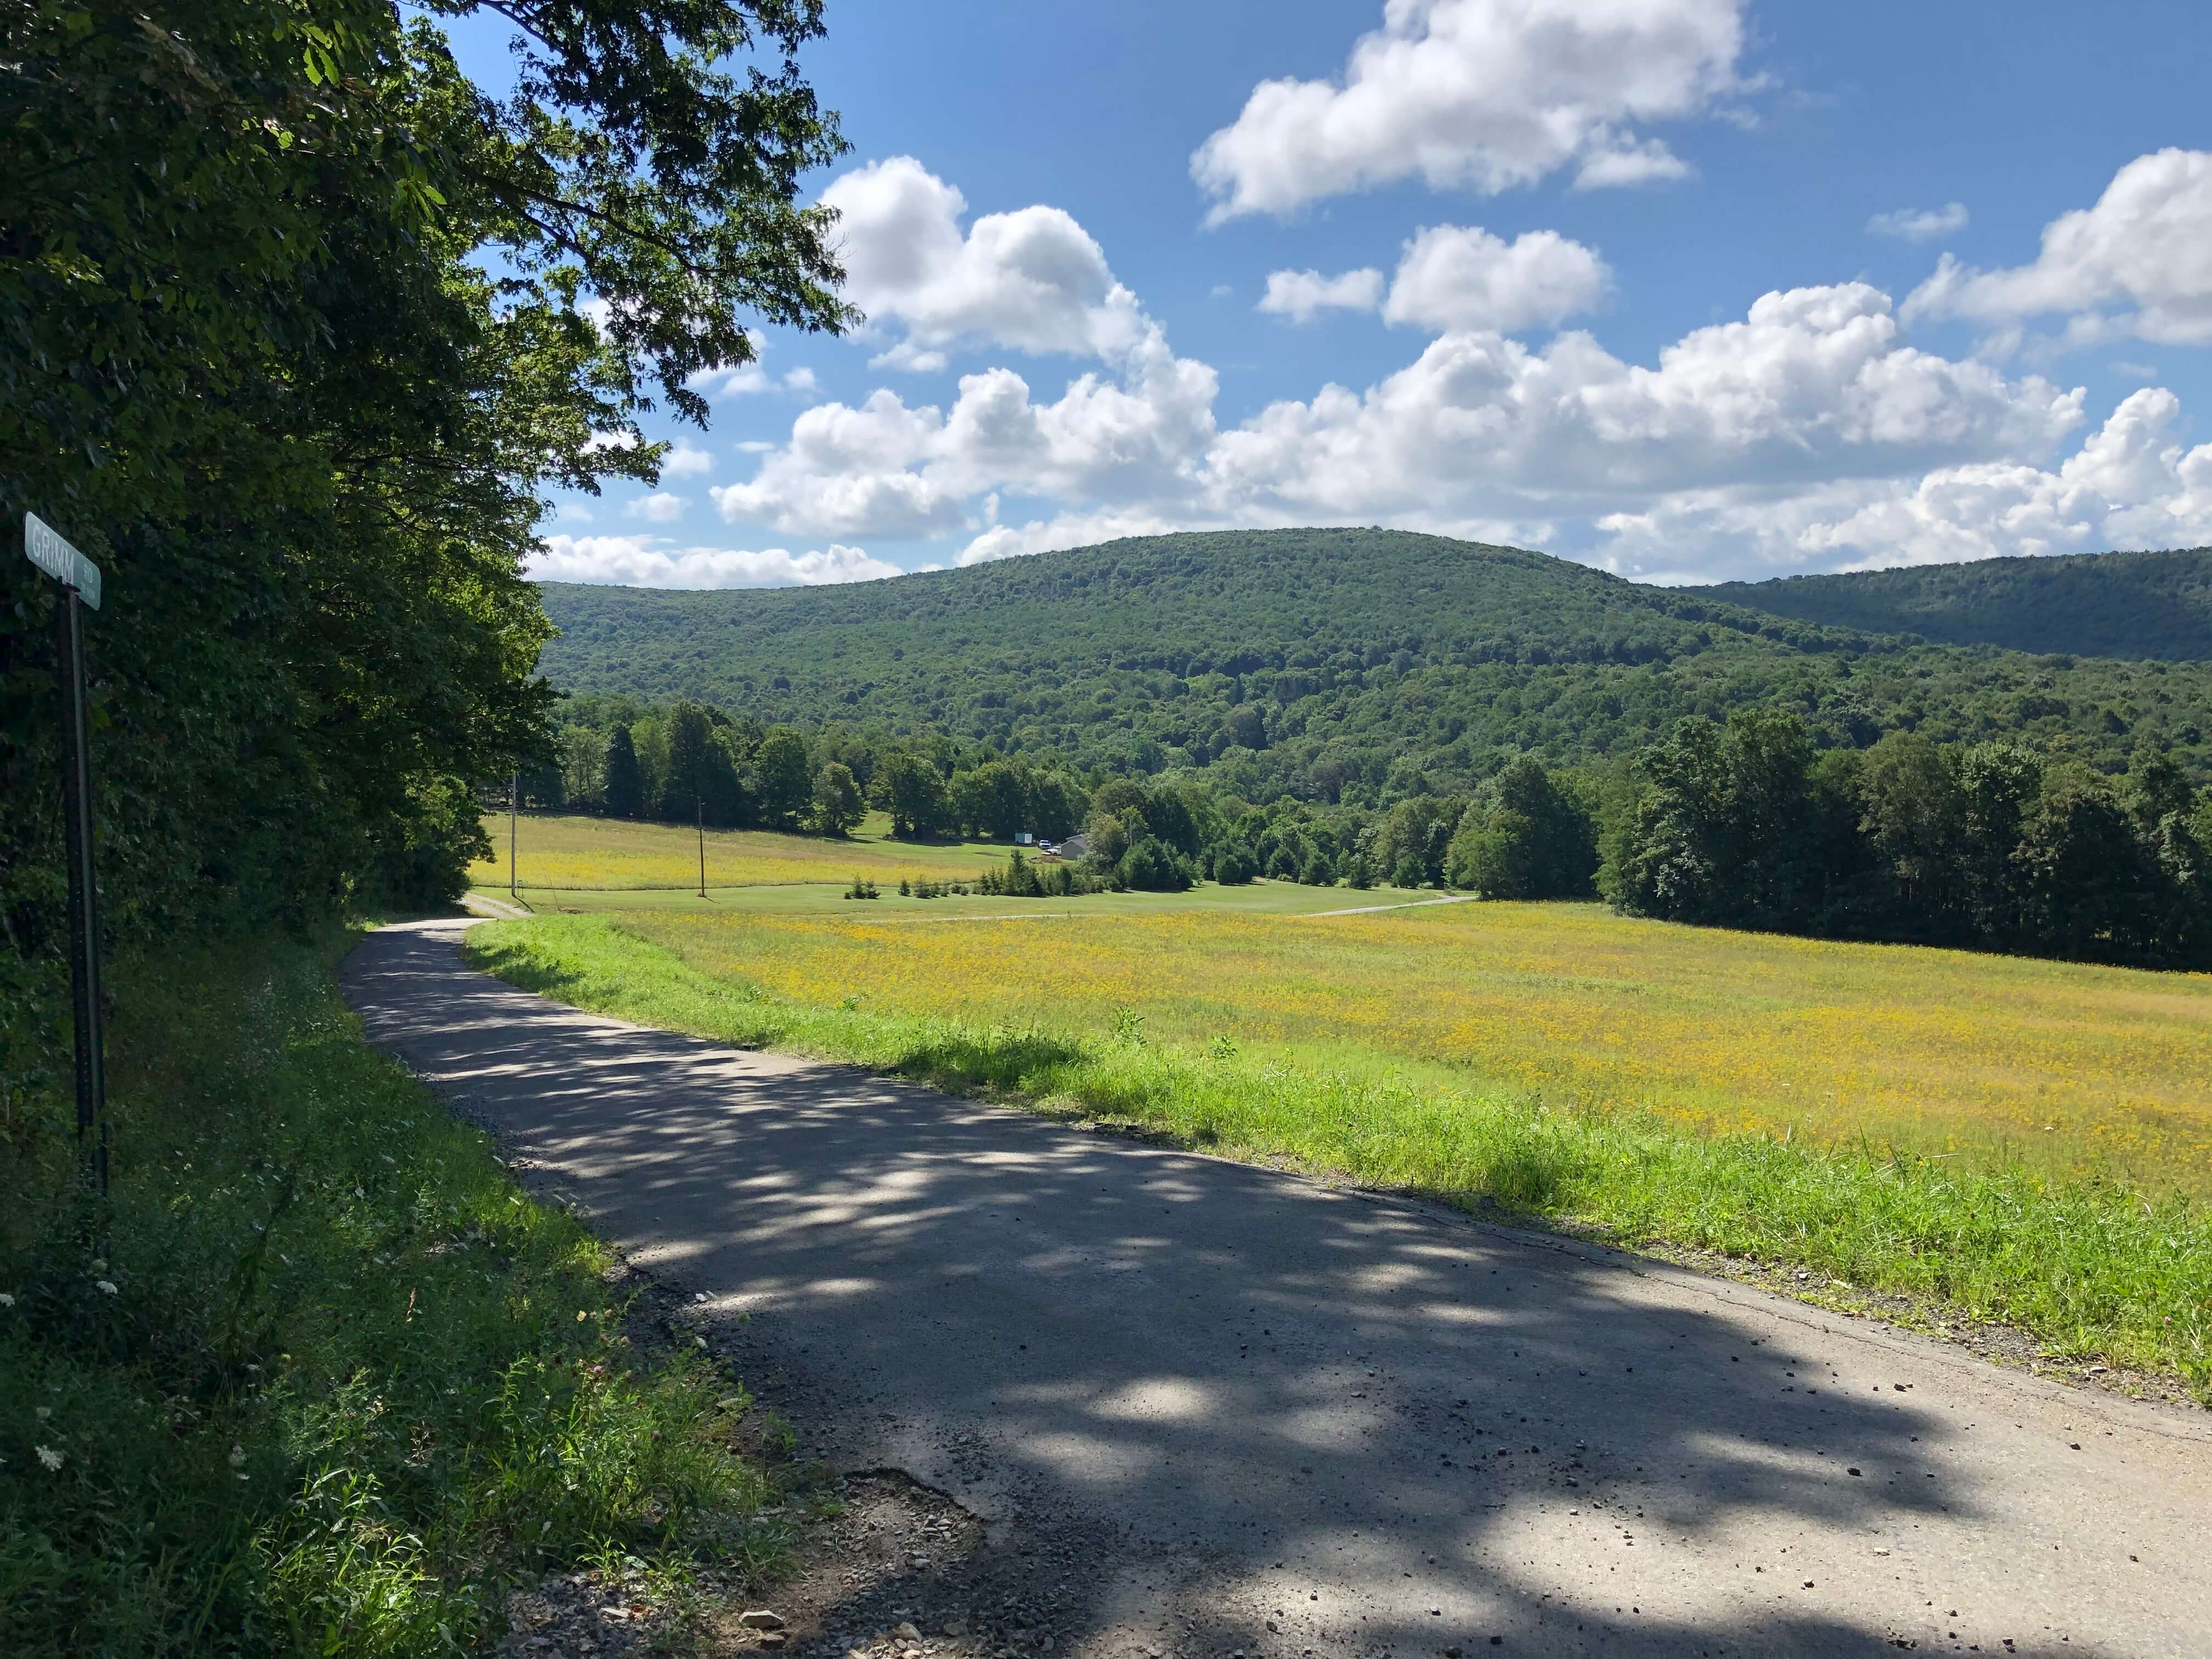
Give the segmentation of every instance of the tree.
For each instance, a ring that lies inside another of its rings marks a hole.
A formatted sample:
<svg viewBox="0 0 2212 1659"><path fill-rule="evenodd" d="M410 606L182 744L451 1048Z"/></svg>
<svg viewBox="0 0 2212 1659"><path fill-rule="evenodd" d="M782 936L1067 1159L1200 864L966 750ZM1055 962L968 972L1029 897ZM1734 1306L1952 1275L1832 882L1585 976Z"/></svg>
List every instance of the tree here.
<svg viewBox="0 0 2212 1659"><path fill-rule="evenodd" d="M1967 805L1953 757L1918 733L1895 731L1883 737L1865 754L1856 779L1859 829L1885 891L1876 896L1882 928L1891 935L1941 939L1970 935L1968 870L1959 854L1966 836Z"/></svg>
<svg viewBox="0 0 2212 1659"><path fill-rule="evenodd" d="M1490 899L1547 899L1584 897L1592 892L1597 862L1595 829L1588 811L1560 789L1538 760L1525 755L1516 758L1478 791L1448 848L1444 869L1449 884L1474 889Z"/></svg>
<svg viewBox="0 0 2212 1659"><path fill-rule="evenodd" d="M1155 836L1145 836L1131 842L1119 861L1118 873L1124 886L1139 891L1182 891L1193 884L1189 866L1165 843Z"/></svg>
<svg viewBox="0 0 2212 1659"><path fill-rule="evenodd" d="M865 805L860 790L849 769L840 762L830 762L820 769L814 783L812 822L818 833L842 839L862 821L865 815Z"/></svg>
<svg viewBox="0 0 2212 1659"><path fill-rule="evenodd" d="M993 758L976 768L955 773L949 791L951 817L964 832L1009 842L1029 826L1030 793L1029 769L1018 763Z"/></svg>
<svg viewBox="0 0 2212 1659"><path fill-rule="evenodd" d="M665 821L680 822L703 816L708 781L709 757L715 750L711 727L702 707L689 699L678 702L666 720L667 760L655 815Z"/></svg>
<svg viewBox="0 0 2212 1659"><path fill-rule="evenodd" d="M1681 721L1668 741L1646 752L1643 763L1651 787L1637 805L1615 901L1632 913L1682 921L1774 928L1803 925L1826 898L1830 883L1826 852L1832 838L1815 787L1813 746L1802 722L1786 713L1752 709L1732 714L1725 727L1699 718Z"/></svg>
<svg viewBox="0 0 2212 1659"><path fill-rule="evenodd" d="M1374 825L1365 852L1374 867L1390 872L1393 884L1403 886L1439 885L1444 878L1444 861L1449 842L1468 803L1463 796L1419 795L1397 803Z"/></svg>
<svg viewBox="0 0 2212 1659"><path fill-rule="evenodd" d="M1094 805L1083 830L1088 856L1102 866L1117 866L1134 841L1147 833L1143 830L1141 818L1136 818L1133 833L1130 823L1120 815Z"/></svg>
<svg viewBox="0 0 2212 1659"><path fill-rule="evenodd" d="M1960 871L1971 926L1978 943L2000 949L2030 949L2033 925L2026 866L2014 856L2042 791L2044 762L2033 751L2018 743L1987 743L1966 748L1954 763L1962 812L1962 841L1954 861Z"/></svg>
<svg viewBox="0 0 2212 1659"><path fill-rule="evenodd" d="M452 807L472 783L550 759L550 691L533 670L550 629L524 571L549 485L592 492L605 478L653 479L662 447L636 441L654 388L680 417L704 418L696 374L752 357L751 320L835 330L847 325L826 210L799 206L805 173L842 149L794 62L821 22L813 0L483 6L515 22L514 80L495 98L466 80L430 17L477 13L475 0L404 8L376 0L207 0L144 7L107 0L21 0L0 23L9 166L0 173L0 328L9 370L0 411L0 522L36 510L105 567L109 599L94 635L106 915L125 940L316 916L368 888L449 896L482 830ZM43 897L63 860L50 813L0 817L0 909L15 947L58 963L58 913ZM0 566L0 680L43 670L56 597L19 558ZM0 798L13 803L52 793L52 723L35 697L0 701ZM448 859L416 856L430 833L454 837Z"/></svg>
<svg viewBox="0 0 2212 1659"><path fill-rule="evenodd" d="M1212 858L1212 879L1223 885L1248 885L1257 874L1256 864L1249 853L1241 845L1231 843L1217 849Z"/></svg>
<svg viewBox="0 0 2212 1659"><path fill-rule="evenodd" d="M618 817L636 818L644 815L644 782L630 727L627 725L617 725L607 739L603 764L605 805L609 814Z"/></svg>
<svg viewBox="0 0 2212 1659"><path fill-rule="evenodd" d="M917 839L934 834L942 827L948 807L943 778L932 763L902 750L885 757L878 768L877 787L879 802L891 817L891 833L896 838Z"/></svg>
<svg viewBox="0 0 2212 1659"><path fill-rule="evenodd" d="M1084 818L1088 802L1080 783L1063 772L1049 771L1031 775L1030 795L1030 828L1042 839L1057 842L1073 833Z"/></svg>
<svg viewBox="0 0 2212 1659"><path fill-rule="evenodd" d="M588 727L575 726L562 732L559 743L559 763L562 768L563 797L574 808L587 811L603 808L607 741Z"/></svg>
<svg viewBox="0 0 2212 1659"><path fill-rule="evenodd" d="M2142 959L2155 931L2161 884L2123 803L2109 781L2076 763L2063 763L2045 769L2039 797L2025 823L2014 859L2026 876L2028 932L2040 950L2075 960L2130 961Z"/></svg>
<svg viewBox="0 0 2212 1659"><path fill-rule="evenodd" d="M806 812L813 799L813 778L805 740L799 732L787 726L778 726L767 732L752 758L752 789L763 822L774 828L789 829Z"/></svg>

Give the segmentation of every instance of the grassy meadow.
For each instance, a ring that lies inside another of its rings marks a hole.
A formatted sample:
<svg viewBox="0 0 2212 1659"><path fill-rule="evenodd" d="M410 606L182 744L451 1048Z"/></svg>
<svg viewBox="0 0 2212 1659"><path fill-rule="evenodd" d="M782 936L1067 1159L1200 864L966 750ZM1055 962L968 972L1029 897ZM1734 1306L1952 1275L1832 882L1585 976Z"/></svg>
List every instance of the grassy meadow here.
<svg viewBox="0 0 2212 1659"><path fill-rule="evenodd" d="M1198 1049L1228 1042L1255 1058L1366 1077L1417 1077L1437 1087L1505 1085L1573 1109L1639 1109L1693 1129L1787 1134L1826 1146L1856 1139L1984 1164L2022 1161L2052 1173L2113 1176L2144 1187L2212 1197L2212 978L1693 928L1620 917L1597 905L1457 903L1330 916L1157 906L1140 912L1032 915L1005 927L976 927L966 915L1034 908L1015 901L977 901L940 916L848 905L840 915L652 915L627 919L625 930L714 979L746 983L795 1006L856 1000L865 1011L1086 1034L1139 1020L1148 1041ZM1262 884L1245 892L1384 904L1413 896Z"/></svg>
<svg viewBox="0 0 2212 1659"><path fill-rule="evenodd" d="M1436 894L1260 884L1067 899L842 899L842 870L828 884L679 895L606 892L472 932L469 950L479 966L576 1005L722 1041L842 1059L1213 1151L1594 1231L1629 1245L1684 1247L1817 1269L1862 1290L1904 1295L1942 1320L2003 1319L2033 1333L2051 1356L2179 1374L2212 1401L2212 977L1694 928L1621 917L1598 905L1437 902Z"/></svg>
<svg viewBox="0 0 2212 1659"><path fill-rule="evenodd" d="M1005 848L979 844L914 843L890 840L888 815L872 811L849 839L839 840L756 830L708 830L704 836L708 887L713 889L811 883L848 883L858 874L895 886L902 876L948 881L973 877L1005 857ZM525 813L519 818L515 870L524 890L667 890L696 892L700 879L699 836L691 827L568 815ZM504 891L509 887L508 821L505 813L487 813L483 824L494 844L494 857L471 866L470 883L480 890Z"/></svg>

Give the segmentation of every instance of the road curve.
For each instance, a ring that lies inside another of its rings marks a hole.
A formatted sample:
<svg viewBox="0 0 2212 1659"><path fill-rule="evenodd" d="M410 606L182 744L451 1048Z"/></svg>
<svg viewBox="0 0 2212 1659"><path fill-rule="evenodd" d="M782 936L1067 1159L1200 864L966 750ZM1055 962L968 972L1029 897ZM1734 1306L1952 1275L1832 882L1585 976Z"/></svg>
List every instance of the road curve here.
<svg viewBox="0 0 2212 1659"><path fill-rule="evenodd" d="M848 1068L727 1048L580 1013L464 969L457 922L396 926L367 938L341 971L371 1038L487 1127L636 1264L695 1294L759 1392L837 1466L896 1468L961 1499L1006 1540L1053 1540L1090 1565L1057 1588L1080 1655L1521 1654L1845 1654L1891 1649L2118 1656L2212 1655L2212 1416L2081 1393L1737 1285L1285 1175L1088 1133Z"/></svg>

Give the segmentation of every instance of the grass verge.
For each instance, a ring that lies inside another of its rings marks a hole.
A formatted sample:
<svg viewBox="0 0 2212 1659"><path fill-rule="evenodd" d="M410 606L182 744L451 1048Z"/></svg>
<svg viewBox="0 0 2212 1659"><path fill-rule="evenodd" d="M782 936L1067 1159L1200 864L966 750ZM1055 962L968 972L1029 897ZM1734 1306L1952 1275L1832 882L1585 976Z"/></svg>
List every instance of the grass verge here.
<svg viewBox="0 0 2212 1659"><path fill-rule="evenodd" d="M2157 1200L2116 1182L2053 1178L2021 1167L1967 1168L1866 1144L1820 1149L1759 1133L1698 1134L1644 1114L1556 1106L1534 1090L1460 1090L1245 1057L1231 1048L1147 1042L1133 1021L1119 1030L1066 1030L802 1004L701 971L604 916L556 916L472 929L467 951L477 967L576 1006L731 1043L827 1056L1048 1109L1073 1110L1227 1157L1279 1163L1356 1182L1594 1230L1627 1247L1673 1246L1814 1269L1868 1289L1943 1305L1964 1319L2002 1321L2030 1332L2056 1355L2180 1376L2200 1401L2212 1405L2212 1212L2178 1195Z"/></svg>
<svg viewBox="0 0 2212 1659"><path fill-rule="evenodd" d="M747 1397L701 1354L647 1360L631 1348L605 1249L564 1213L532 1203L501 1167L485 1135L457 1121L403 1070L368 1049L329 975L343 938L312 944L262 941L196 959L123 967L111 1044L113 1193L100 1205L76 1181L69 1103L52 1085L14 1099L0 1171L0 1650L16 1657L112 1653L422 1655L477 1650L501 1632L507 1585L581 1563L655 1585L678 1603L690 1575L707 1561L768 1569L787 1544L771 1482L732 1443Z"/></svg>

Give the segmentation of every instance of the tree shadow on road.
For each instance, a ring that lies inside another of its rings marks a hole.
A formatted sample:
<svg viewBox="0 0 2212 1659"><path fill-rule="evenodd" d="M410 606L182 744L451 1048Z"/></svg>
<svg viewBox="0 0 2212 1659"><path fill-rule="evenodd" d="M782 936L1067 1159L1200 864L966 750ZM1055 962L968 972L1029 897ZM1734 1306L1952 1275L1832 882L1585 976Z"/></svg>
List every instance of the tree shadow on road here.
<svg viewBox="0 0 2212 1659"><path fill-rule="evenodd" d="M1024 1534L1093 1561L1054 1588L1063 1640L1114 1632L1125 1651L1215 1655L1484 1650L1692 1654L1861 1651L1932 1628L1917 1589L1845 1596L1792 1563L1801 1534L1856 1535L1864 1553L1929 1517L1971 1516L1977 1502L1930 1459L1956 1426L1881 1375L1838 1378L1741 1319L1699 1310L1589 1253L1549 1249L1449 1216L1254 1169L1072 1129L849 1069L749 1059L685 1038L598 1023L463 969L447 935L421 932L354 957L345 978L371 1033L548 1174L607 1238L656 1274L712 1297L706 1317L762 1395L838 1455L895 1462ZM1754 1555L1745 1522L1771 1524Z"/></svg>

